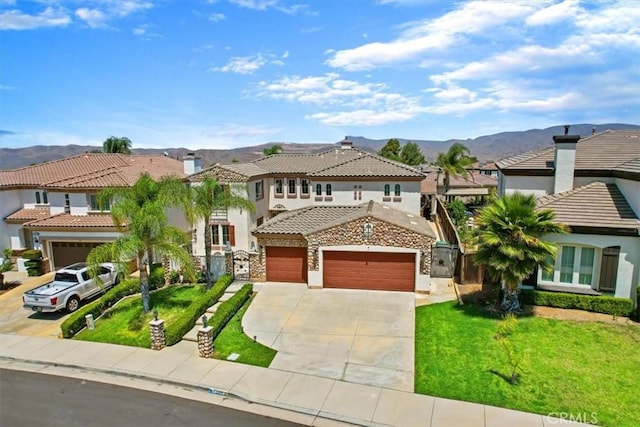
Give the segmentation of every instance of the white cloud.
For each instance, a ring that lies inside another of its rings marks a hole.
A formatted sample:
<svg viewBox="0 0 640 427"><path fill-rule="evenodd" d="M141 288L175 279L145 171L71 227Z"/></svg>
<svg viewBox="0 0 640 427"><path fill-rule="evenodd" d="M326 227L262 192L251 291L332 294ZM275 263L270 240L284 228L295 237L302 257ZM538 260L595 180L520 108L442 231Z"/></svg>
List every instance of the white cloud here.
<svg viewBox="0 0 640 427"><path fill-rule="evenodd" d="M525 20L525 24L532 26L539 26L544 25L548 26L560 23L560 22L568 20L574 20L579 8L579 4L578 0L566 0L560 3L553 4L550 6L539 10L528 16Z"/></svg>
<svg viewBox="0 0 640 427"><path fill-rule="evenodd" d="M26 30L47 27L67 26L71 23L71 19L66 10L48 7L44 11L35 15L30 15L18 10L11 10L0 13L0 30Z"/></svg>
<svg viewBox="0 0 640 427"><path fill-rule="evenodd" d="M273 9L288 14L295 14L308 9L308 6L303 4L296 4L288 6L283 3L285 2L278 0L228 0L233 4L237 5L239 7L253 10L264 11L269 9Z"/></svg>
<svg viewBox="0 0 640 427"><path fill-rule="evenodd" d="M105 21L107 20L107 16L103 12L98 9L80 8L75 11L76 17L86 22L88 26L93 28L105 26Z"/></svg>
<svg viewBox="0 0 640 427"><path fill-rule="evenodd" d="M137 27L135 27L132 31L133 34L145 40L150 40L154 39L163 38L163 36L157 32L153 31L153 25L144 24Z"/></svg>
<svg viewBox="0 0 640 427"><path fill-rule="evenodd" d="M239 74L252 74L267 63L266 59L260 54L249 57L233 57L226 65L219 67L213 67L209 69L209 71L220 72L229 72Z"/></svg>
<svg viewBox="0 0 640 427"><path fill-rule="evenodd" d="M226 19L226 15L225 15L222 13L214 13L210 14L208 19L213 22L218 22L222 21Z"/></svg>

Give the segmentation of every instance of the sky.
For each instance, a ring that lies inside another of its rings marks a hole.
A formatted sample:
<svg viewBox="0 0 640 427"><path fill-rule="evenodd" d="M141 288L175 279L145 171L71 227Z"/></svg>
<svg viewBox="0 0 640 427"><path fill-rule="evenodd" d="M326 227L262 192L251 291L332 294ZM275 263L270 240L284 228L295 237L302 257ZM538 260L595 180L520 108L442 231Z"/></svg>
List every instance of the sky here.
<svg viewBox="0 0 640 427"><path fill-rule="evenodd" d="M466 139L494 133L576 123L640 123L640 1L561 1L313 0L0 0L0 146L14 148L34 145L101 144L108 136L129 137L135 148L231 148L271 142L330 143L349 135L376 139L399 138L422 140Z"/></svg>

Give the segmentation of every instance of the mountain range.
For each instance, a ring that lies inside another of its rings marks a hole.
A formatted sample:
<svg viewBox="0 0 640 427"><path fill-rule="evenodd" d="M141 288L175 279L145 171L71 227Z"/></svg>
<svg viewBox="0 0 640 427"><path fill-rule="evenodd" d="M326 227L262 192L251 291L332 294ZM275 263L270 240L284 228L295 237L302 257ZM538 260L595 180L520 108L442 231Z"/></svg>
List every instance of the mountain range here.
<svg viewBox="0 0 640 427"><path fill-rule="evenodd" d="M546 147L552 145L552 136L564 133L564 126L555 126L544 129L532 129L524 131L505 132L468 139L452 139L444 141L396 138L403 144L410 140L419 145L427 160L434 161L439 152L445 152L453 143L460 142L468 147L471 154L483 162L497 161L502 158ZM230 149L208 149L192 150L185 148L136 149L134 140L132 154L147 154L165 155L178 159L191 152L201 157L204 168L215 163L226 164L236 161L245 162L254 160L262 156L263 149L278 143L285 153L314 153L339 146L340 142L322 144L316 143L271 142L260 145ZM12 169L94 151L100 151L102 147L96 146L68 145L64 146L36 146L21 148L0 148L0 169ZM591 135L595 131L631 129L640 129L640 125L608 123L609 124L580 124L571 126L569 133L585 136ZM353 146L371 152L377 152L389 139L370 139L363 136L346 136L353 142Z"/></svg>

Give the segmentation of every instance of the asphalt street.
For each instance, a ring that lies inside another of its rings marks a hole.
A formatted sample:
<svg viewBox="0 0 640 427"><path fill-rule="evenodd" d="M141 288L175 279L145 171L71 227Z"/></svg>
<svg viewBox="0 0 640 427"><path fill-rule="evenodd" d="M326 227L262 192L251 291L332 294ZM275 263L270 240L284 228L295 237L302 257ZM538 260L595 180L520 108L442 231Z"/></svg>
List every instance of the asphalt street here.
<svg viewBox="0 0 640 427"><path fill-rule="evenodd" d="M27 426L206 426L273 427L299 426L297 424L209 404L141 390L89 381L50 375L0 369L0 427Z"/></svg>

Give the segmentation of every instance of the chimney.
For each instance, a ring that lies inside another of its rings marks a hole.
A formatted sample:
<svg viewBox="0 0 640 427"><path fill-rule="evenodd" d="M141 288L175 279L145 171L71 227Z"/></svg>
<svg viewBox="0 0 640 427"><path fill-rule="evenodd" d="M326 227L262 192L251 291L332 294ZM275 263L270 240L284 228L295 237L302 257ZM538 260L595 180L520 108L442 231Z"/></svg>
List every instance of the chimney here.
<svg viewBox="0 0 640 427"><path fill-rule="evenodd" d="M341 141L341 149L351 149L353 145L353 141L349 140L348 136L345 136L344 140Z"/></svg>
<svg viewBox="0 0 640 427"><path fill-rule="evenodd" d="M554 164L555 168L554 175L554 194L573 189L575 167L576 145L580 138L580 135L568 135L569 126L565 126L565 134L561 135L553 136L553 140L555 144L555 159Z"/></svg>
<svg viewBox="0 0 640 427"><path fill-rule="evenodd" d="M195 153L189 152L183 159L183 170L186 175L190 175L202 171L201 162L201 158L195 156Z"/></svg>

